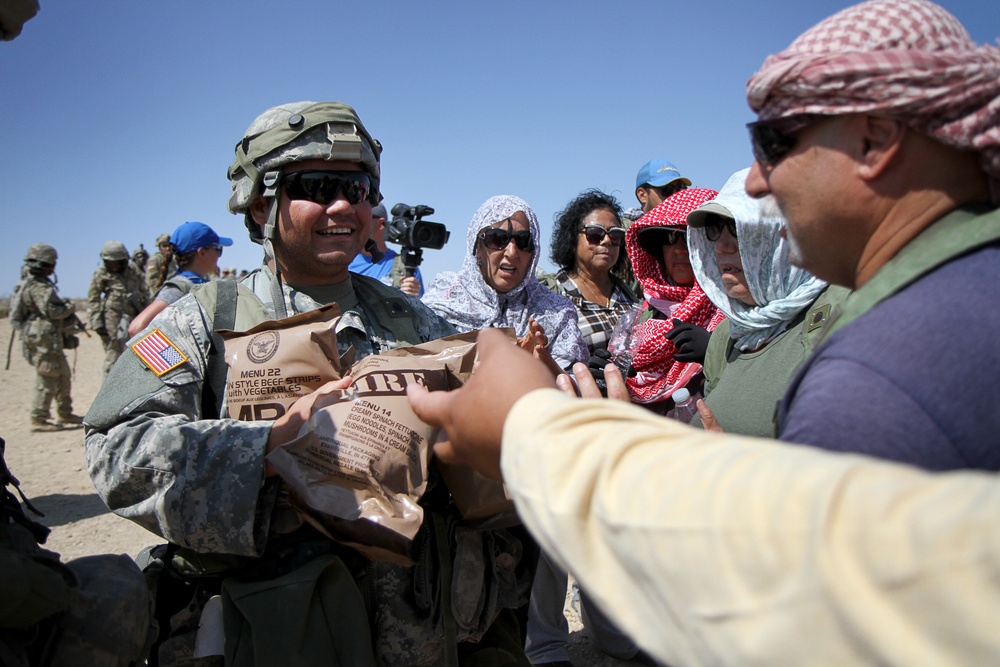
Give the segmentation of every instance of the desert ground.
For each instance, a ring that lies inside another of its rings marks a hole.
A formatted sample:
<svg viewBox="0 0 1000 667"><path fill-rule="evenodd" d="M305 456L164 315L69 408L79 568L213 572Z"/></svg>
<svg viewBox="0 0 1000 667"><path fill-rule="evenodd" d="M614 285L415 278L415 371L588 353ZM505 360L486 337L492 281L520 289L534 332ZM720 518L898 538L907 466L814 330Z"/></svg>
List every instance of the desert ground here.
<svg viewBox="0 0 1000 667"><path fill-rule="evenodd" d="M45 547L60 554L64 560L100 553L124 553L134 558L144 546L163 542L162 538L110 512L96 492L87 472L82 428L38 433L30 431L30 410L35 373L20 353L20 339L15 339L10 358L10 367L0 375L0 435L6 442L6 460L27 498L46 516L34 518L52 529ZM79 349L67 351L68 360L74 371L72 390L74 413L84 415L102 385L103 348L96 335L91 338L82 337ZM594 649L567 595L566 613L571 631L568 647L572 661L576 666L614 667L639 664L615 659ZM12 328L3 307L0 322L0 341L9 342Z"/></svg>

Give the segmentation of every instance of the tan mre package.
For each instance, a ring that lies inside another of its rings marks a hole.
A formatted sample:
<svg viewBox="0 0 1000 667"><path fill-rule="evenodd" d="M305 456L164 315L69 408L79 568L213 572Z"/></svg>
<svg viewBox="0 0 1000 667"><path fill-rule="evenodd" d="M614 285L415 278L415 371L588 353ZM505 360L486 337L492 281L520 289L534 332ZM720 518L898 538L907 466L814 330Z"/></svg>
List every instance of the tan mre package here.
<svg viewBox="0 0 1000 667"><path fill-rule="evenodd" d="M294 493L293 501L301 504L311 524L372 557L411 564L409 548L423 521L423 509L418 503L426 488L429 454L438 430L421 421L413 412L406 397L406 386L415 382L433 391L454 389L464 383L472 370L475 353L475 333L466 333L366 357L351 368L352 384L349 389L317 398L310 419L295 440L271 452L267 458Z"/></svg>
<svg viewBox="0 0 1000 667"><path fill-rule="evenodd" d="M324 384L342 377L342 364L338 352L335 330L341 314L335 303L321 308L284 319L264 322L245 332L218 331L225 342L225 360L229 367L226 391L226 407L229 417L243 421L272 421L282 416L291 405L301 397L310 394Z"/></svg>

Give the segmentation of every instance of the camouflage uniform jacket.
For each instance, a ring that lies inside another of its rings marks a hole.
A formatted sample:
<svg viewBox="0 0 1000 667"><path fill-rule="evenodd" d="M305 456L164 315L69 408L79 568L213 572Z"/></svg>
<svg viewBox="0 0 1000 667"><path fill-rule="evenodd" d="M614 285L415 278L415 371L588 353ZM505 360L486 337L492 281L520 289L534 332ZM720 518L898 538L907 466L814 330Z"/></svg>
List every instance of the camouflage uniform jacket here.
<svg viewBox="0 0 1000 667"><path fill-rule="evenodd" d="M187 356L187 362L157 378L133 352L127 350L113 369L85 418L87 466L98 492L112 510L173 542L199 552L259 556L264 549L275 502L275 485L264 481L264 458L271 422L245 422L228 419L202 419L201 410L213 314L206 311L194 294L189 294L161 312L146 331L156 327ZM359 359L367 355L417 342L400 340L386 316L356 298L356 287L349 298L340 300L342 317L336 331L341 354L353 345ZM413 298L394 290L394 299L406 299L418 321L407 318L408 328L415 326L423 342L456 333L452 326ZM254 292L271 318L275 317L271 299L272 273L264 267L239 282ZM291 314L315 309L321 305L306 294L284 284L284 295ZM353 284L378 281L352 274Z"/></svg>
<svg viewBox="0 0 1000 667"><path fill-rule="evenodd" d="M123 315L129 321L145 308L150 302L149 290L142 275L130 264L126 264L125 269L119 274L110 273L103 265L94 272L88 293L89 308L88 313L89 327L94 330L104 327L113 336Z"/></svg>
<svg viewBox="0 0 1000 667"><path fill-rule="evenodd" d="M62 299L58 294L54 283L47 278L29 275L21 287L22 292L21 297L24 308L27 314L21 330L24 356L34 366L37 357L49 353L63 354L63 337L64 329L72 329L68 320L74 315L75 306L71 301Z"/></svg>

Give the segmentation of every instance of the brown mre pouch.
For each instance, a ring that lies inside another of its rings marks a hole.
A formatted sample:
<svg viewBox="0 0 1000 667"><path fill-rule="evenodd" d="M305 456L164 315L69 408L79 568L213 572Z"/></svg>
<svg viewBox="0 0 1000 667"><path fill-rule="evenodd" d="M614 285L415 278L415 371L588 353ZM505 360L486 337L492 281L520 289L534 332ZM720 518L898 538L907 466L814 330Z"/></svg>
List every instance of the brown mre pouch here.
<svg viewBox="0 0 1000 667"><path fill-rule="evenodd" d="M218 330L225 343L225 360L229 367L226 389L226 407L230 418L246 421L276 420L298 399L311 393L327 382L338 379L342 376L335 331L341 314L335 303L318 309L283 319L264 322L245 332Z"/></svg>
<svg viewBox="0 0 1000 667"><path fill-rule="evenodd" d="M471 372L475 353L475 333L467 333L364 358L350 369L353 382L349 389L317 398L311 417L297 439L271 452L267 458L291 489L311 524L371 557L412 565L409 547L423 520L423 509L418 503L426 487L429 450L438 430L419 420L410 407L406 395L407 384L418 383L432 390L448 390L461 385Z"/></svg>

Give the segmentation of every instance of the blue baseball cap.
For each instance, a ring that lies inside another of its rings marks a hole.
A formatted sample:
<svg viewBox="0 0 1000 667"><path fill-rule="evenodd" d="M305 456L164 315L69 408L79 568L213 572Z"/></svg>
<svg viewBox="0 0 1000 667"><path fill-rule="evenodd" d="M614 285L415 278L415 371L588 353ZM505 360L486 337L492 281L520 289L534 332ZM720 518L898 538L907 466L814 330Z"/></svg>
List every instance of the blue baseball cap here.
<svg viewBox="0 0 1000 667"><path fill-rule="evenodd" d="M221 237L205 223L193 221L188 221L176 228L171 236L170 241L177 248L177 252L183 255L212 245L231 246L233 242L232 238Z"/></svg>
<svg viewBox="0 0 1000 667"><path fill-rule="evenodd" d="M681 175L678 169L674 164L662 159L653 159L646 163L639 171L636 178L636 189L647 184L654 187L661 187L669 183L679 179L687 186L691 186L691 181Z"/></svg>

